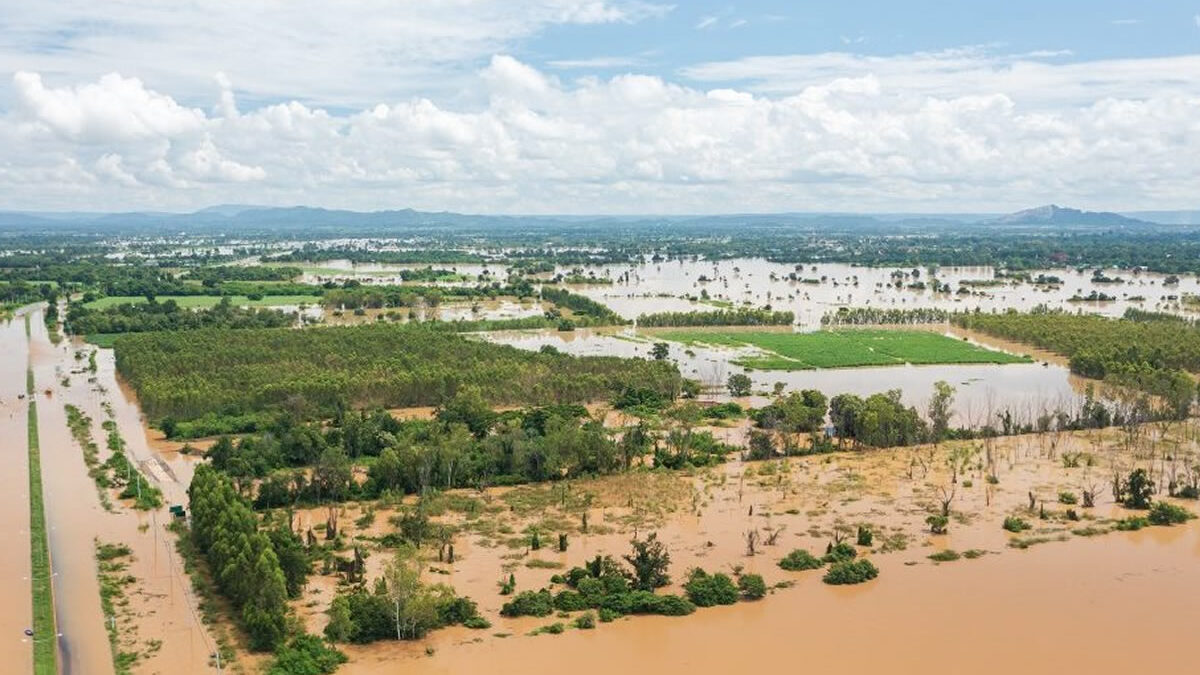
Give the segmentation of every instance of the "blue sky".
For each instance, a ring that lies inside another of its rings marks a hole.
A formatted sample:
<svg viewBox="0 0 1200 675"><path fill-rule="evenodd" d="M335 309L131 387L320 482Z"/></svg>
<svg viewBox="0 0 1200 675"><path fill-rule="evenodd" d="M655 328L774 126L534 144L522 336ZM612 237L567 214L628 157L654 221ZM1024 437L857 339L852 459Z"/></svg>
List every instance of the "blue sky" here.
<svg viewBox="0 0 1200 675"><path fill-rule="evenodd" d="M878 55L941 50L969 45L1002 45L1011 51L1068 50L1079 60L1134 56L1162 56L1195 53L1200 46L1200 34L1194 17L1200 12L1200 2L1119 2L1112 0L1015 0L1004 2L940 1L858 1L854 2L684 2L660 18L629 25L555 26L522 47L517 53L538 64L560 59L617 58L637 59L643 69L666 76L673 71L698 62L753 56L849 50Z"/></svg>
<svg viewBox="0 0 1200 675"><path fill-rule="evenodd" d="M1200 0L1189 2L677 2L646 0L291 0L287 3L222 0L183 4L155 0L0 2L0 208L117 210L141 208L188 209L219 203L305 204L364 209L407 207L505 213L700 213L761 211L1005 211L1053 201L1099 210L1196 208L1200 169Z"/></svg>

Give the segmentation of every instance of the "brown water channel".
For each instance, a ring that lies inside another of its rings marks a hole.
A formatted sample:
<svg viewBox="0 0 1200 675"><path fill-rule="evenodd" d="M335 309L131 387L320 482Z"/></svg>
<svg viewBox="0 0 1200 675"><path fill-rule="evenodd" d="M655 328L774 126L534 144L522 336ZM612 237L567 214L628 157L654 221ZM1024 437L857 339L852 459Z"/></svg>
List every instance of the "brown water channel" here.
<svg viewBox="0 0 1200 675"><path fill-rule="evenodd" d="M0 551L0 601L4 609L0 613L0 661L14 672L30 672L32 668L32 642L23 632L31 626L30 542L29 481L28 476L26 379L27 355L24 315L29 309L24 309L0 326L0 349L4 350L0 362L0 451L3 457L6 485L0 493L0 534L5 544ZM49 640L53 636L37 636Z"/></svg>

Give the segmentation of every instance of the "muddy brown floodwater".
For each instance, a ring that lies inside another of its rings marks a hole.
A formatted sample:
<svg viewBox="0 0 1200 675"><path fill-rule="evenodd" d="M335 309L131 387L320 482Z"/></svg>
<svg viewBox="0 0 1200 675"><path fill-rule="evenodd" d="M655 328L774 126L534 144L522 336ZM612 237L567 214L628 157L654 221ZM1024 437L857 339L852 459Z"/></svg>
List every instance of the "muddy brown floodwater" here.
<svg viewBox="0 0 1200 675"><path fill-rule="evenodd" d="M0 360L0 459L3 463L5 484L0 493L0 536L5 544L0 550L0 607L0 661L17 672L30 672L32 668L32 644L23 632L32 626L30 573L29 492L27 440L27 400L23 400L26 390L27 351L23 309L10 320L0 325L0 349L4 355Z"/></svg>
<svg viewBox="0 0 1200 675"><path fill-rule="evenodd" d="M342 671L354 675L532 672L540 665L584 674L621 672L726 673L750 668L818 672L1110 673L1144 669L1180 670L1200 612L1193 593L1200 583L1200 521L1127 533L1115 530L1116 520L1136 514L1114 503L1104 487L1113 467L1145 466L1161 485L1175 463L1167 461L1164 447L1190 466L1197 460L1197 428L1191 423L1172 428L1144 427L1130 445L1119 431L1012 437L985 443L949 443L941 447L841 453L767 462L733 462L693 473L633 473L560 485L454 492L459 499L429 503L439 520L458 528L455 563L439 563L427 549L427 580L447 583L476 601L491 630L443 629L420 641L344 647L352 661ZM599 553L622 554L631 536L656 531L672 553L673 593L692 566L724 572L738 567L762 575L773 590L764 600L699 611L688 617L631 617L560 635L529 635L536 628L568 618L501 618L497 582L513 573L519 591L544 587L552 576ZM876 533L873 545L858 549L881 569L880 578L857 587L823 585L820 571L786 572L777 561L795 547L819 554L837 530L850 531L862 524ZM367 579L377 576L390 552L371 543L388 530L395 506L377 503L373 519L358 532L364 505L347 506L339 520L343 536L368 547ZM338 590L337 577L314 575L305 596L293 605L312 631L322 630L326 606ZM925 519L936 507L942 488L954 493L949 533L930 535ZM570 534L567 552L528 550L528 528ZM1095 509L1058 504L1059 494L1100 487ZM970 453L969 466L954 484L946 462L952 451ZM744 534L780 532L776 545L761 544L748 556ZM1016 536L1000 528L1009 514L1018 514L1033 526ZM972 553L954 562L936 563L928 555L947 549ZM323 509L300 512L302 526L323 521ZM1031 492L1046 509L1046 520L1027 508ZM992 456L997 483L984 479L987 456ZM581 512L590 513L590 532L580 530ZM1085 453L1075 465L1062 460L1067 453Z"/></svg>

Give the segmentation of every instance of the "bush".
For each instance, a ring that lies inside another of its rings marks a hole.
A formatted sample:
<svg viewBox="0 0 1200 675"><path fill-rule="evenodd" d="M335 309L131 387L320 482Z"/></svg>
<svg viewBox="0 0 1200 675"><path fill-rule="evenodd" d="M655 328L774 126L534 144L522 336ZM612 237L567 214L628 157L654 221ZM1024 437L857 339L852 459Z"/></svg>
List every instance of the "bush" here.
<svg viewBox="0 0 1200 675"><path fill-rule="evenodd" d="M579 616L574 620L573 625L577 628L586 630L595 628L596 622L596 616L590 611Z"/></svg>
<svg viewBox="0 0 1200 675"><path fill-rule="evenodd" d="M613 621L622 615L607 608L601 607L597 612L600 622L605 623Z"/></svg>
<svg viewBox="0 0 1200 675"><path fill-rule="evenodd" d="M739 591L729 576L722 573L709 574L700 568L694 568L689 574L688 580L683 586L689 600L698 607L708 607L716 605L727 605L736 603L739 596Z"/></svg>
<svg viewBox="0 0 1200 675"><path fill-rule="evenodd" d="M928 558L936 562L949 562L958 560L962 557L957 551L949 549L939 551L929 555Z"/></svg>
<svg viewBox="0 0 1200 675"><path fill-rule="evenodd" d="M554 598L554 606L556 610L568 612L579 611L589 608L589 604L583 595L577 591L565 590L558 593Z"/></svg>
<svg viewBox="0 0 1200 675"><path fill-rule="evenodd" d="M869 528L860 526L857 530L857 545L861 547L870 547L873 543L873 531Z"/></svg>
<svg viewBox="0 0 1200 675"><path fill-rule="evenodd" d="M738 587L741 592L743 598L747 600L757 600L763 598L766 594L767 588L762 576L757 574L744 574L738 578Z"/></svg>
<svg viewBox="0 0 1200 675"><path fill-rule="evenodd" d="M1066 505L1073 505L1077 503L1077 497L1073 492L1067 491L1059 492L1058 499L1059 503Z"/></svg>
<svg viewBox="0 0 1200 675"><path fill-rule="evenodd" d="M857 556L857 552L855 548L846 542L841 542L835 545L829 545L823 560L828 563L833 563L852 560Z"/></svg>
<svg viewBox="0 0 1200 675"><path fill-rule="evenodd" d="M483 629L487 629L491 627L491 623L484 617L477 615L467 619L463 622L463 626L470 629L475 629L479 630Z"/></svg>
<svg viewBox="0 0 1200 675"><path fill-rule="evenodd" d="M1030 529L1030 526L1027 522L1020 518L1015 516L1009 516L1005 518L1002 526L1004 530L1014 533L1018 533Z"/></svg>
<svg viewBox="0 0 1200 675"><path fill-rule="evenodd" d="M936 515L931 515L926 518L926 523L929 525L931 534L942 534L946 533L949 520L946 516Z"/></svg>
<svg viewBox="0 0 1200 675"><path fill-rule="evenodd" d="M328 646L321 638L311 635L300 635L277 652L275 659L266 671L267 675L326 675L335 671L339 666L347 661L347 657L341 652Z"/></svg>
<svg viewBox="0 0 1200 675"><path fill-rule="evenodd" d="M1115 528L1119 531L1136 531L1144 528L1150 525L1148 518L1144 517L1131 517L1117 521Z"/></svg>
<svg viewBox="0 0 1200 675"><path fill-rule="evenodd" d="M547 616L554 612L554 598L548 590L543 589L537 592L531 591L524 591L518 594L511 600L503 605L501 611L501 616L512 617L528 616L543 617Z"/></svg>
<svg viewBox="0 0 1200 675"><path fill-rule="evenodd" d="M827 584L836 585L847 585L863 583L877 577L879 571L868 559L837 562L833 564L823 577L823 581Z"/></svg>
<svg viewBox="0 0 1200 675"><path fill-rule="evenodd" d="M1195 500L1196 499L1200 499L1200 488L1194 485L1188 485L1178 490L1176 497Z"/></svg>
<svg viewBox="0 0 1200 675"><path fill-rule="evenodd" d="M1185 523L1188 520L1195 517L1191 512L1179 506L1165 502L1159 502L1153 503L1148 516L1148 520L1150 524L1157 525L1169 525Z"/></svg>
<svg viewBox="0 0 1200 675"><path fill-rule="evenodd" d="M796 549L779 561L778 565L783 569L790 571L800 571L816 569L822 567L825 563L820 559L812 555L807 550Z"/></svg>

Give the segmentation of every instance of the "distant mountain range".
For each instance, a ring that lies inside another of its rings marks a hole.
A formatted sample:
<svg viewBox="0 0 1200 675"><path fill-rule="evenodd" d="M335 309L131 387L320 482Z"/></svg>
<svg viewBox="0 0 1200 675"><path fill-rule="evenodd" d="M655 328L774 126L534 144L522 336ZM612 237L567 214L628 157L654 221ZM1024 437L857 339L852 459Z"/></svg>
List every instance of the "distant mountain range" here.
<svg viewBox="0 0 1200 675"><path fill-rule="evenodd" d="M1004 225L1039 225L1050 226L1054 225L1106 227L1130 227L1154 225L1155 223L1110 212L1092 212L1058 206L1053 204L1020 211L991 220L990 223Z"/></svg>
<svg viewBox="0 0 1200 675"><path fill-rule="evenodd" d="M112 213L0 211L0 231L82 232L120 230L144 233L211 232L252 234L267 232L319 233L352 230L364 236L386 236L397 231L416 233L459 228L483 231L495 228L606 227L633 229L645 227L690 228L745 226L750 227L880 231L931 230L947 227L1072 228L1159 228L1176 225L1200 224L1200 211L1159 211L1124 214L1086 211L1051 204L1006 215L986 214L896 214L796 213L693 216L539 216L477 215L446 212L425 212L408 209L363 212L306 207L269 207L249 205L218 205L190 213L144 212Z"/></svg>

